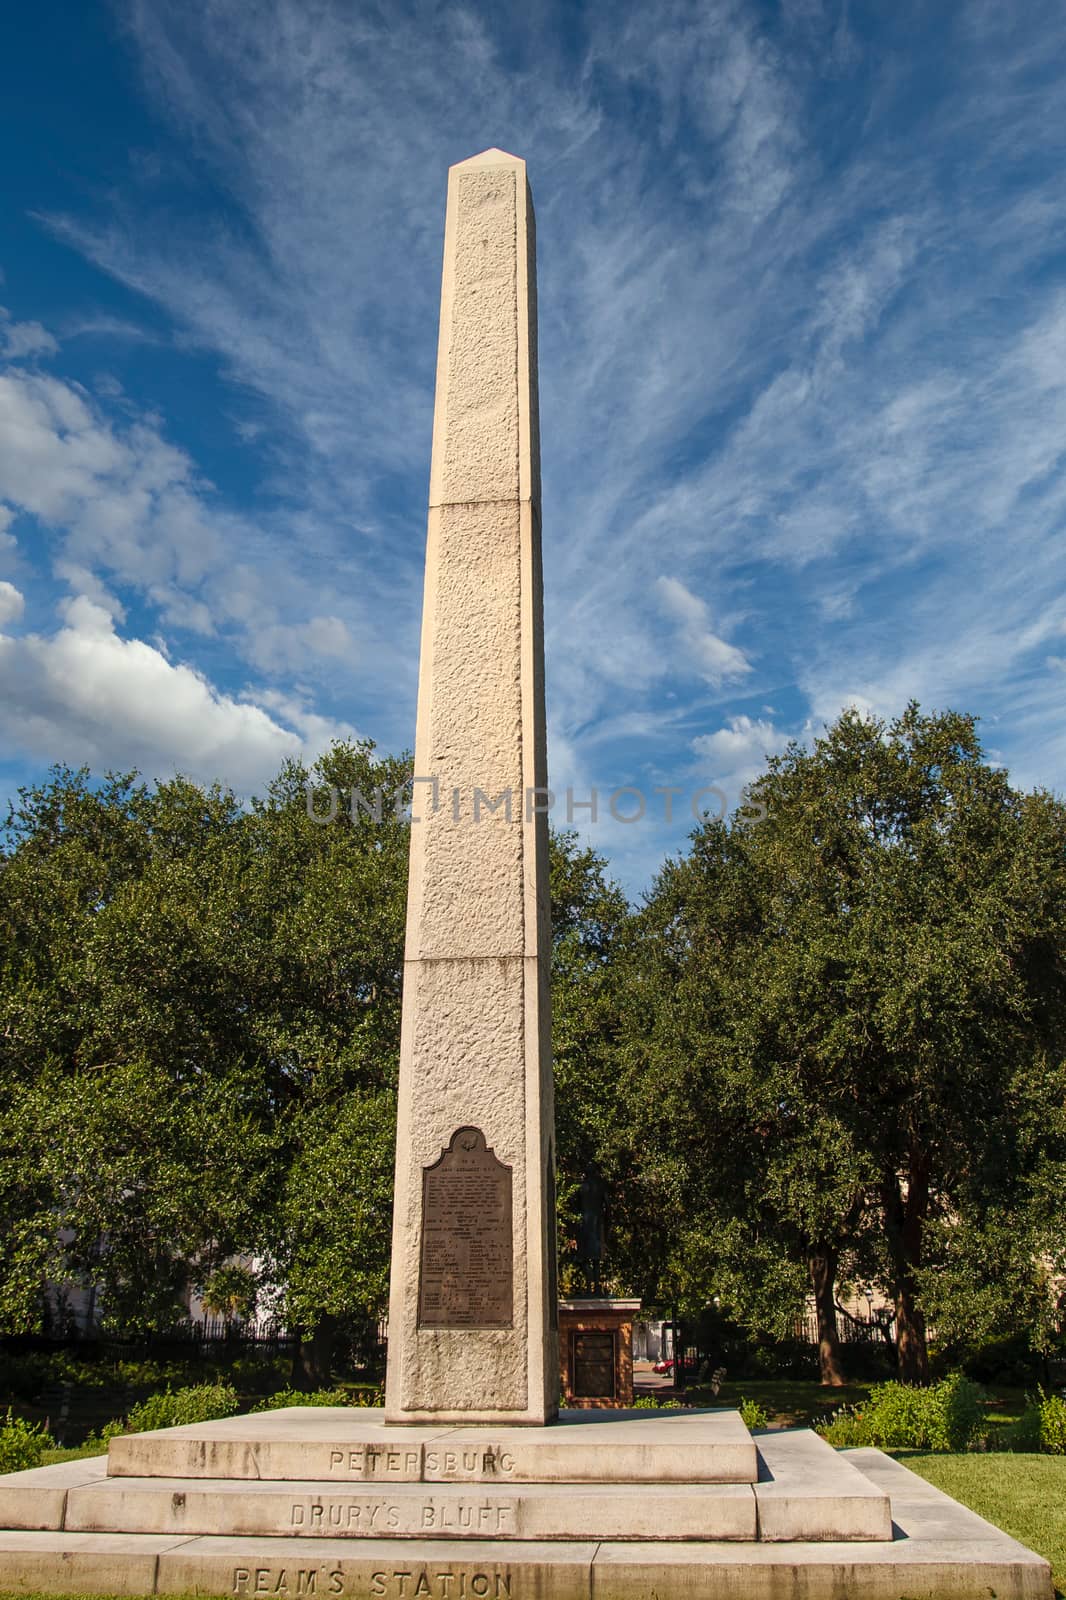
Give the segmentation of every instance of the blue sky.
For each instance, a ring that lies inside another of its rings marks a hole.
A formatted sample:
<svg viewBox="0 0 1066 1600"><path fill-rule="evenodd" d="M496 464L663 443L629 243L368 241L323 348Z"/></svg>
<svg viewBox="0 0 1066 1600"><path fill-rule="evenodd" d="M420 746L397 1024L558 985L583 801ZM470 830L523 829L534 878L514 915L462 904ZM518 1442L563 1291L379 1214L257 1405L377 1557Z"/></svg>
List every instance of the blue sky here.
<svg viewBox="0 0 1066 1600"><path fill-rule="evenodd" d="M646 820L586 829L633 894L689 829L688 795L715 783L734 801L769 752L817 730L849 702L892 716L910 699L979 713L987 749L1023 786L1066 784L1066 117L1066 12L1052 4L712 0L511 7L220 0L13 8L1 49L0 262L0 785L9 792L57 760L223 779L244 794L261 786L282 760L354 731L393 751L412 744L446 166L494 144L526 157L538 213L550 774L556 790L637 786L650 796ZM657 784L683 790L668 825Z"/></svg>

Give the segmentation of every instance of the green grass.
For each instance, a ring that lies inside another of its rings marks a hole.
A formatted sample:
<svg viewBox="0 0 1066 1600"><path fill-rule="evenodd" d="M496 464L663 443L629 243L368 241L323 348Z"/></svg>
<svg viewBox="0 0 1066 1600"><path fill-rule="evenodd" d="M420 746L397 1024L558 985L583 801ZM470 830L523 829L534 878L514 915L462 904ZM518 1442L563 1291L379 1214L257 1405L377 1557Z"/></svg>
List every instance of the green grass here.
<svg viewBox="0 0 1066 1600"><path fill-rule="evenodd" d="M32 1591L8 1591L0 1589L0 1600L130 1600L129 1595L93 1594L62 1595L51 1591L42 1592ZM190 1594L168 1596L168 1600L232 1600L231 1596L221 1595L214 1597ZM153 1600L153 1596L145 1596L143 1600Z"/></svg>
<svg viewBox="0 0 1066 1600"><path fill-rule="evenodd" d="M767 1413L771 1422L784 1426L808 1426L824 1418L843 1404L854 1405L867 1398L871 1384L858 1383L835 1389L824 1388L817 1381L753 1378L740 1378L724 1382L716 1398L707 1386L688 1386L686 1397L689 1404L715 1406L738 1406L742 1398L758 1403ZM661 1392L663 1398L670 1398L669 1390Z"/></svg>
<svg viewBox="0 0 1066 1600"><path fill-rule="evenodd" d="M892 1452L904 1465L1050 1561L1057 1591L1066 1591L1066 1457L994 1452L961 1454Z"/></svg>
<svg viewBox="0 0 1066 1600"><path fill-rule="evenodd" d="M55 1465L65 1462L90 1458L101 1455L106 1454L106 1448L98 1445L82 1445L68 1448L56 1447L48 1449L44 1452L41 1464L45 1466Z"/></svg>

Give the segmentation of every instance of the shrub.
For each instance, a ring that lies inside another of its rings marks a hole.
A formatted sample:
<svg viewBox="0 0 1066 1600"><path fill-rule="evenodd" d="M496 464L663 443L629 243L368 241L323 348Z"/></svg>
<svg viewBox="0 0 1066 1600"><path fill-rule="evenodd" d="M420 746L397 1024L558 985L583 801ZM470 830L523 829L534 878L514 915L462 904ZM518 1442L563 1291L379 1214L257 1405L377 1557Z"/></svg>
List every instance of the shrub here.
<svg viewBox="0 0 1066 1600"><path fill-rule="evenodd" d="M351 1388L348 1393L348 1403L353 1406L364 1407L380 1407L384 1405L385 1399L384 1382L370 1385L358 1385Z"/></svg>
<svg viewBox="0 0 1066 1600"><path fill-rule="evenodd" d="M927 1442L926 1418L928 1413L927 1389L892 1381L872 1388L866 1407L860 1410L867 1437L867 1442L881 1447L900 1448L923 1448Z"/></svg>
<svg viewBox="0 0 1066 1600"><path fill-rule="evenodd" d="M983 1392L979 1385L959 1373L954 1373L925 1391L927 1448L937 1451L960 1451L968 1449L979 1437L983 1420L981 1404Z"/></svg>
<svg viewBox="0 0 1066 1600"><path fill-rule="evenodd" d="M40 1465L44 1452L50 1441L43 1427L32 1425L22 1418L15 1417L9 1408L3 1423L0 1427L0 1475L34 1468Z"/></svg>
<svg viewBox="0 0 1066 1600"><path fill-rule="evenodd" d="M229 1385L217 1383L187 1387L173 1391L169 1389L151 1396L132 1409L126 1420L122 1432L136 1433L213 1420L235 1414L240 1406L237 1392Z"/></svg>
<svg viewBox="0 0 1066 1600"><path fill-rule="evenodd" d="M770 1344L757 1343L747 1351L743 1365L747 1370L747 1375L756 1377L804 1379L818 1378L819 1368L817 1349L805 1340L787 1339Z"/></svg>
<svg viewBox="0 0 1066 1600"><path fill-rule="evenodd" d="M1058 1395L1046 1395L1041 1388L1037 1396L1027 1395L1024 1411L1018 1420L1002 1429L1000 1438L1005 1449L1022 1452L1042 1452L1050 1454L1066 1454L1066 1397Z"/></svg>
<svg viewBox="0 0 1066 1600"><path fill-rule="evenodd" d="M182 1387L198 1375L198 1364L190 1361L173 1360L165 1361L149 1358L137 1359L118 1359L104 1369L105 1375L101 1381L135 1390L142 1388L154 1389L161 1385Z"/></svg>
<svg viewBox="0 0 1066 1600"><path fill-rule="evenodd" d="M872 1388L866 1405L852 1409L843 1408L817 1430L836 1447L873 1446L891 1449L920 1449L942 1452L967 1450L977 1439L982 1419L980 1388L958 1372L929 1387L921 1388L892 1381Z"/></svg>
<svg viewBox="0 0 1066 1600"><path fill-rule="evenodd" d="M69 1352L61 1350L53 1352L33 1352L17 1355L5 1353L3 1365L2 1390L4 1401L12 1400L35 1401L47 1391L69 1383L82 1387L100 1386L106 1382L97 1364L74 1357Z"/></svg>
<svg viewBox="0 0 1066 1600"><path fill-rule="evenodd" d="M849 1381L864 1382L885 1381L891 1378L896 1370L895 1350L882 1339L869 1338L844 1344L842 1358Z"/></svg>
<svg viewBox="0 0 1066 1600"><path fill-rule="evenodd" d="M768 1427L769 1417L765 1409L755 1401L746 1399L742 1395L739 1405L741 1420L748 1429L763 1428Z"/></svg>
<svg viewBox="0 0 1066 1600"><path fill-rule="evenodd" d="M1060 1395L1045 1396L1042 1390L1039 1408L1040 1426L1040 1448L1047 1453L1061 1455L1066 1454L1066 1396Z"/></svg>
<svg viewBox="0 0 1066 1600"><path fill-rule="evenodd" d="M97 1434L94 1430L86 1437L83 1443L85 1449L106 1452L112 1438L119 1436L127 1431L125 1424L121 1419L109 1421Z"/></svg>
<svg viewBox="0 0 1066 1600"><path fill-rule="evenodd" d="M346 1391L340 1388L322 1389L310 1392L301 1392L290 1387L279 1390L261 1400L251 1408L252 1412L257 1413L297 1406L333 1407L346 1405L349 1401Z"/></svg>
<svg viewBox="0 0 1066 1600"><path fill-rule="evenodd" d="M867 1436L865 1423L860 1408L853 1405L841 1405L828 1418L819 1420L814 1430L836 1448L854 1448L866 1445L869 1441Z"/></svg>

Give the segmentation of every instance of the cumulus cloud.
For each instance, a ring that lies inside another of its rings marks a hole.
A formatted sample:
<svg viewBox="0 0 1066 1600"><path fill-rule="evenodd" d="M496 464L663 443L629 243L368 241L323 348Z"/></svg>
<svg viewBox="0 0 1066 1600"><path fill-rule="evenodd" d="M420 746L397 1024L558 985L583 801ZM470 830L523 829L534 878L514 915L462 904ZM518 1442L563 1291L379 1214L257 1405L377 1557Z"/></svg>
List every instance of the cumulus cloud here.
<svg viewBox="0 0 1066 1600"><path fill-rule="evenodd" d="M6 308L0 306L0 353L11 361L34 355L48 355L56 353L59 348L58 341L37 321L16 322L12 320Z"/></svg>
<svg viewBox="0 0 1066 1600"><path fill-rule="evenodd" d="M303 741L307 755L312 756L326 749L333 740L354 740L360 737L358 730L348 722L327 718L316 712L306 695L272 690L262 690L257 697L258 702L274 711L284 722L298 733Z"/></svg>
<svg viewBox="0 0 1066 1600"><path fill-rule="evenodd" d="M247 653L253 663L267 670L305 671L313 657L341 660L354 664L358 653L356 644L345 622L336 616L315 616L305 622L286 624L278 623L263 626L249 633Z"/></svg>
<svg viewBox="0 0 1066 1600"><path fill-rule="evenodd" d="M751 665L743 651L720 637L711 629L709 608L676 578L661 576L656 581L656 591L664 610L680 624L680 636L684 650L704 678L716 689L725 683L739 680L751 671Z"/></svg>
<svg viewBox="0 0 1066 1600"><path fill-rule="evenodd" d="M262 786L287 757L313 757L335 733L351 733L286 705L279 716L253 701L220 693L203 674L188 665L171 663L161 651L139 639L120 637L107 610L81 595L63 604L63 625L51 635L0 636L0 726L10 744L43 761L85 762L98 768L135 766L150 776L180 771L201 782L220 780L243 792Z"/></svg>
<svg viewBox="0 0 1066 1600"><path fill-rule="evenodd" d="M6 581L0 581L0 627L20 618L24 610L24 598L20 591L12 584Z"/></svg>
<svg viewBox="0 0 1066 1600"><path fill-rule="evenodd" d="M774 726L771 722L740 715L729 718L726 726L710 734L698 736L692 742L692 748L699 755L706 758L713 769L726 774L754 772L766 756L783 751L789 740L789 735Z"/></svg>

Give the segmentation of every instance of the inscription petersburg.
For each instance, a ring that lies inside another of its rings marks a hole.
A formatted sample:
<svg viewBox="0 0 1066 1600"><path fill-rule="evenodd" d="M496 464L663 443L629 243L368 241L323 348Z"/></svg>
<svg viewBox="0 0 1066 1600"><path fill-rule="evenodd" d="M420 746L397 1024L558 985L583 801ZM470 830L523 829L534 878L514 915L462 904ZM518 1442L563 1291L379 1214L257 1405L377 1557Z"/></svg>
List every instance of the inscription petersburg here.
<svg viewBox="0 0 1066 1600"><path fill-rule="evenodd" d="M470 1126L458 1128L436 1162L424 1169L418 1325L430 1328L511 1328L513 1322L512 1169L497 1159L479 1128Z"/></svg>
<svg viewBox="0 0 1066 1600"><path fill-rule="evenodd" d="M308 1471L304 1476L311 1477L352 1478L369 1482L466 1481L491 1481L512 1476L515 1471L515 1459L512 1452L491 1441L473 1448L442 1449L434 1447L405 1448L375 1445L335 1446L324 1453L325 1472Z"/></svg>

